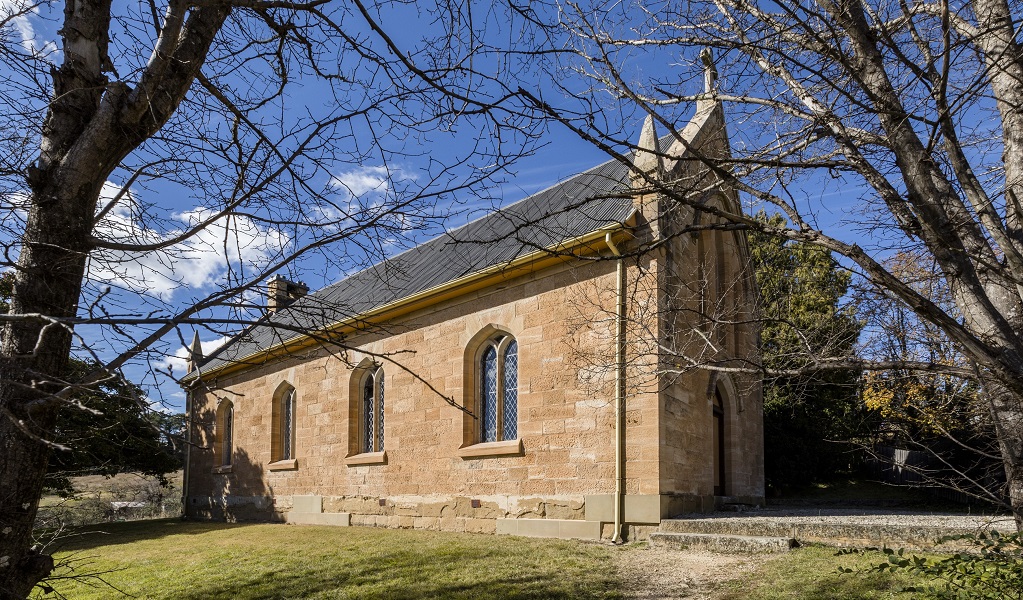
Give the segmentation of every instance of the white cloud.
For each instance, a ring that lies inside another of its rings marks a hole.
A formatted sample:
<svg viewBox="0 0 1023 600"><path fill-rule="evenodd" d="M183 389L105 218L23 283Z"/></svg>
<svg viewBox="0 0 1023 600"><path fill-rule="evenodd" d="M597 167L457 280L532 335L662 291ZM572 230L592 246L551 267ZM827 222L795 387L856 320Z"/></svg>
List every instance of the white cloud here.
<svg viewBox="0 0 1023 600"><path fill-rule="evenodd" d="M0 22L16 30L20 38L21 44L25 50L31 53L38 53L44 50L51 51L56 49L55 44L40 40L30 20L38 13L38 6L31 0L0 0Z"/></svg>
<svg viewBox="0 0 1023 600"><path fill-rule="evenodd" d="M181 347L172 355L166 356L163 360L158 363L157 367L162 370L169 370L177 376L182 376L186 374L187 362L190 351L190 347ZM233 336L225 336L206 341L201 340L202 351L204 356L209 356L216 350L225 344Z"/></svg>
<svg viewBox="0 0 1023 600"><path fill-rule="evenodd" d="M384 195L390 190L389 181L389 172L386 166L361 166L355 169L332 176L329 183L330 187L345 191L352 197L359 197L365 195Z"/></svg>
<svg viewBox="0 0 1023 600"><path fill-rule="evenodd" d="M338 229L359 222L382 219L381 224L407 232L421 226L401 210L402 204L411 197L405 197L405 186L417 180L416 175L402 167L393 165L389 167L381 166L360 166L332 176L327 185L342 196L341 206L325 205L311 207L314 215L323 219L329 228ZM412 188L410 193L417 193L416 189Z"/></svg>
<svg viewBox="0 0 1023 600"><path fill-rule="evenodd" d="M146 293L167 299L178 289L187 288L199 289L208 287L220 280L230 270L243 266L263 265L289 242L288 236L280 230L261 226L246 216L217 219L180 242L159 250L136 252L106 250L94 252L90 262L90 276L95 280L142 293ZM132 244L153 244L172 239L200 223L210 215L209 211L199 208L173 215L179 227L161 231L150 228L138 214L137 200L130 190L100 222L95 230L98 238L113 242ZM105 205L120 189L107 181L101 193L101 205Z"/></svg>

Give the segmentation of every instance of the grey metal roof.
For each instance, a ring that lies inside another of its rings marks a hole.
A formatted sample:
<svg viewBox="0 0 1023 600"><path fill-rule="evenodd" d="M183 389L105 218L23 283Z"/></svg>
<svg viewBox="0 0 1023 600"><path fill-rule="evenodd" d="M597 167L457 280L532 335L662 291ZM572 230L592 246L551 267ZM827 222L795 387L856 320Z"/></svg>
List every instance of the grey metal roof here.
<svg viewBox="0 0 1023 600"><path fill-rule="evenodd" d="M252 326L209 356L201 365L202 372L215 370L292 339L366 313L374 309L490 267L503 264L525 255L626 220L633 211L633 200L624 194L629 188L628 168L619 161L612 160L569 178L551 187L435 238L304 297Z"/></svg>

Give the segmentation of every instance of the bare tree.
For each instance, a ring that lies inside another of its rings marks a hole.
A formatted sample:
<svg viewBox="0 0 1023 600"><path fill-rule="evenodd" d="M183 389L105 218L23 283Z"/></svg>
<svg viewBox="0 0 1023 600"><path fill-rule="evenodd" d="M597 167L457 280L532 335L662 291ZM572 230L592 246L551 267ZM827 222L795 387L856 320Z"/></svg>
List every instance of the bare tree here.
<svg viewBox="0 0 1023 600"><path fill-rule="evenodd" d="M880 417L880 423L865 452L872 453L878 462L889 462L891 452L896 448L914 450L918 459L898 464L903 482L934 488L945 488L996 506L1004 503L1002 484L1004 476L996 437L976 379L945 372L894 368L868 373L863 381L862 398L866 407ZM957 345L951 342L942 330L921 319L901 303L892 301L885 290L870 289L859 291L861 315L867 325L860 352L864 357L893 364L918 362L949 366L968 363ZM912 252L899 252L885 261L885 267L950 314L957 315L958 311L940 274L935 271L933 263Z"/></svg>
<svg viewBox="0 0 1023 600"><path fill-rule="evenodd" d="M0 597L24 598L53 568L53 559L32 548L32 529L58 411L73 409L73 390L101 382L131 361L159 361L195 327L223 333L259 319L265 312L253 290L279 269L292 269L299 258L319 252L318 267L332 276L349 271L443 223L462 192L487 201L486 181L502 174L533 134L536 121L503 82L509 72L528 72L530 54L496 53L487 40L500 28L504 41L541 34L528 7L500 4L478 11L468 4L251 0L178 0L112 3L108 0L67 0L63 5L16 0L0 4L0 106L0 190L3 254L0 266L16 271L10 314L4 315L0 361ZM77 381L64 376L72 351L103 359L103 368ZM426 138L445 146L442 152L425 144ZM59 46L46 40L55 28ZM451 143L458 128L469 134Z"/></svg>
<svg viewBox="0 0 1023 600"><path fill-rule="evenodd" d="M842 257L842 262L945 335L969 359L969 365L946 365L913 360L897 362L900 368L951 372L980 380L1009 485L1003 494L1023 529L1023 176L1023 59L1018 32L1023 12L1017 1L975 0L968 2L822 0L818 2L724 0L694 1L679 3L637 3L608 10L568 2L563 7L563 25L573 38L574 58L561 64L582 78L559 77L567 96L583 102L537 102L549 115L612 154L635 145L620 136L622 116L651 115L663 132L682 138L672 125L701 98L711 95L725 104L733 134L733 154L727 159L704 156L692 148L684 159L703 163L758 205L773 205L788 218L788 227L766 227L745 215L705 204L698 185L662 185L652 176L646 182L657 191L709 218L824 247ZM934 302L883 262L897 250L911 250L934 262L951 296L954 312ZM893 366L885 361L843 361L868 370ZM846 199L854 206L839 218L833 200ZM717 67L702 68L700 50L706 60L716 53ZM706 94L703 78L714 87Z"/></svg>

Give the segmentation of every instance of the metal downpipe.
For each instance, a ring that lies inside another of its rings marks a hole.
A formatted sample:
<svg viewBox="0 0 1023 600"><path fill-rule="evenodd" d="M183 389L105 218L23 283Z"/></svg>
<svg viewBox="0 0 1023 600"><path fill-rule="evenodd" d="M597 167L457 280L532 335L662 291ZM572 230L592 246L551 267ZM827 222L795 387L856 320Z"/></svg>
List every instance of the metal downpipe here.
<svg viewBox="0 0 1023 600"><path fill-rule="evenodd" d="M625 277L624 260L621 253L613 241L611 233L607 233L604 240L616 258L617 283L616 288L616 316L615 343L616 347L615 364L615 488L614 503L614 532L612 538L613 543L622 543L624 488L624 424L625 360Z"/></svg>

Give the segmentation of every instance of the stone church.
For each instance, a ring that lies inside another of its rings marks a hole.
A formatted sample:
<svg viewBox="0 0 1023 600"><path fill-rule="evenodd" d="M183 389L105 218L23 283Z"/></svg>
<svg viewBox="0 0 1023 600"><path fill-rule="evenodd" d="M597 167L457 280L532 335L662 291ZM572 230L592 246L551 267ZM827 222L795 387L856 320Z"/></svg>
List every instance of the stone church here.
<svg viewBox="0 0 1023 600"><path fill-rule="evenodd" d="M184 490L185 513L190 518L413 528L598 539L642 539L664 518L732 503L761 504L764 493L760 380L736 367L757 362L758 331L754 323L755 286L743 233L714 225L722 211L740 211L737 195L692 157L724 155L729 150L721 105L708 96L679 136L657 137L652 120L644 124L638 150L625 161L609 161L318 291L278 278L270 281L267 317L206 358L195 343L186 386L191 427ZM670 194L648 192L654 180L672 183Z"/></svg>

